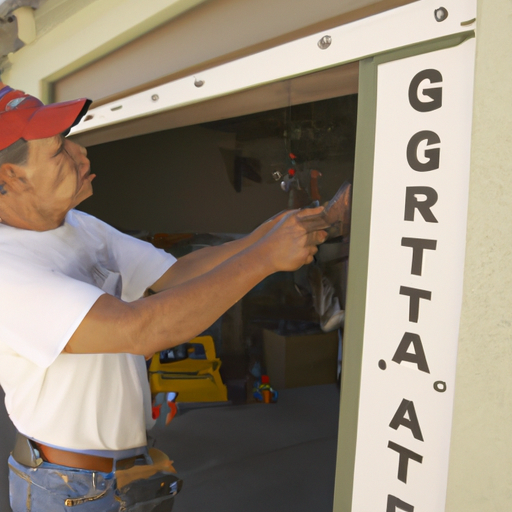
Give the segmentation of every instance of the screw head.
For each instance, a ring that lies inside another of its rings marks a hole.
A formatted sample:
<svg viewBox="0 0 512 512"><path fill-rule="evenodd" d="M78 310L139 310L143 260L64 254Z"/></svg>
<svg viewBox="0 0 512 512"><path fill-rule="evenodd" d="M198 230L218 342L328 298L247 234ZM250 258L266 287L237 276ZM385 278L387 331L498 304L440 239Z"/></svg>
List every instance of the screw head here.
<svg viewBox="0 0 512 512"><path fill-rule="evenodd" d="M203 81L205 80L195 79L194 84L198 88L203 86L205 82Z"/></svg>
<svg viewBox="0 0 512 512"><path fill-rule="evenodd" d="M440 7L434 11L434 15L437 22L441 22L446 20L448 16L448 12L446 8L442 7Z"/></svg>
<svg viewBox="0 0 512 512"><path fill-rule="evenodd" d="M158 102L159 98L158 94L153 94L151 97L152 101L156 102L157 100Z"/></svg>
<svg viewBox="0 0 512 512"><path fill-rule="evenodd" d="M332 39L331 36L327 35L325 35L317 43L319 48L323 50L328 48L331 44L332 43Z"/></svg>

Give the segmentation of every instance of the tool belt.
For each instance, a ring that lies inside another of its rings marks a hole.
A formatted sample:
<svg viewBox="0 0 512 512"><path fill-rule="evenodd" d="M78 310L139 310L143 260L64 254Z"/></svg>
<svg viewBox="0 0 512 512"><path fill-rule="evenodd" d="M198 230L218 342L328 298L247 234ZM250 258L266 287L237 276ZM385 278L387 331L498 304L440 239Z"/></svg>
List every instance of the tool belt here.
<svg viewBox="0 0 512 512"><path fill-rule="evenodd" d="M26 466L35 468L41 465L43 461L72 468L110 473L114 468L114 459L112 458L98 456L63 450L48 446L31 440L22 434L18 432L16 438L15 446L12 452L12 456L17 462ZM121 460L116 460L115 469L128 469L134 466L138 457L131 457Z"/></svg>
<svg viewBox="0 0 512 512"><path fill-rule="evenodd" d="M47 499L57 500L62 499L65 507L79 506L97 500L104 500L105 508L111 509L113 499L122 509L145 510L143 504L151 505L151 509L170 510L175 496L181 491L182 480L177 476L170 460L164 453L151 447L146 454L122 460L111 458L94 456L52 448L33 441L18 432L12 455L18 466L37 468L45 461L62 466L70 466L69 472L64 468L43 467L41 472L35 471L18 470L10 464L10 471L28 482L29 496L36 496L34 503L38 500L39 505ZM115 475L109 475L100 482L111 482L106 488L96 486L97 479L94 471L109 473L115 468ZM71 477L67 483L69 489L62 493L56 493L54 486L56 479L59 485L66 474ZM73 475L76 469L92 470L90 474L82 475L75 481Z"/></svg>

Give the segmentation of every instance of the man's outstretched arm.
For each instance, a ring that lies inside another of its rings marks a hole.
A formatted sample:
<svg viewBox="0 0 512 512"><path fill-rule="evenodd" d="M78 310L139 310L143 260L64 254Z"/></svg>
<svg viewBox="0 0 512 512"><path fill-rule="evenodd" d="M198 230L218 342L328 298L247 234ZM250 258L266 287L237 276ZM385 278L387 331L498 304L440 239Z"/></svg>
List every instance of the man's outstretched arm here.
<svg viewBox="0 0 512 512"><path fill-rule="evenodd" d="M318 245L326 239L326 231L308 232L300 219L311 212L290 213L282 219L257 241L204 273L147 298L127 303L108 295L102 295L88 313L67 344L65 351L72 353L129 353L148 355L190 340L202 332L265 277L277 271L292 271L312 261Z"/></svg>
<svg viewBox="0 0 512 512"><path fill-rule="evenodd" d="M211 270L228 259L251 246L263 237L284 217L292 212L282 212L265 222L249 234L239 239L222 244L217 246L205 247L179 258L177 262L164 273L159 280L149 288L154 292L159 292L173 287L179 284L186 282ZM313 211L322 211L324 208L318 208Z"/></svg>

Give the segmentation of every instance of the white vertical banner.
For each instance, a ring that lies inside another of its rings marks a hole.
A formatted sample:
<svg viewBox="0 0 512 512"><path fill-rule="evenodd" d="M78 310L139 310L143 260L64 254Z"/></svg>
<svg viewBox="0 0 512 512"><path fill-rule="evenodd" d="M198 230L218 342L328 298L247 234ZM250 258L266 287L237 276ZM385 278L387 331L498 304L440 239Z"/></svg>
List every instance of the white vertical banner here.
<svg viewBox="0 0 512 512"><path fill-rule="evenodd" d="M367 294L352 512L442 512L445 507L459 325L462 295L470 158L475 41L471 39L458 46L380 64L377 69L377 105Z"/></svg>

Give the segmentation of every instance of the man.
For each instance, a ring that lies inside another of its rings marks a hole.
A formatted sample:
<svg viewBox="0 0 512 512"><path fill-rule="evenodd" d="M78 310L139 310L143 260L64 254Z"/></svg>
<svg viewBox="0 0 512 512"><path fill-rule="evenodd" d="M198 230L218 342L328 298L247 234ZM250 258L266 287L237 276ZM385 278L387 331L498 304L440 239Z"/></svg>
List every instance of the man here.
<svg viewBox="0 0 512 512"><path fill-rule="evenodd" d="M243 239L191 253L177 261L171 255L119 232L95 218L73 209L92 194L93 174L84 148L64 137L88 110L89 99L45 106L35 98L0 83L0 383L6 394L6 407L19 435L9 463L12 511L56 512L76 506L85 511L168 511L178 487L171 463L162 453L147 450L146 427L150 422L150 398L143 357L189 340L201 333L262 279L277 271L291 271L309 263L328 234L301 220L323 209L285 213L267 222ZM155 294L141 298L149 287Z"/></svg>

